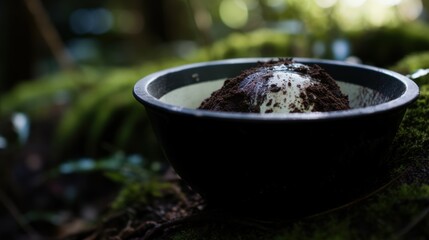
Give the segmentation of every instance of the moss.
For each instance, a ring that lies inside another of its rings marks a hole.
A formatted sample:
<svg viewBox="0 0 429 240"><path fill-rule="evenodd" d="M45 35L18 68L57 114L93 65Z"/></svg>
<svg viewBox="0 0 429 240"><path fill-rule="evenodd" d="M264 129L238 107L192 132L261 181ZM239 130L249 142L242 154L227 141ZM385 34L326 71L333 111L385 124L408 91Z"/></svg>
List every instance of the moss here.
<svg viewBox="0 0 429 240"><path fill-rule="evenodd" d="M415 103L414 103L409 107L398 132L397 140L395 142L396 147L402 152L403 157L416 159L429 158L429 74L425 75L413 80L420 86L420 95ZM403 74L412 73L420 69L429 69L429 52L424 52L422 53L409 55L391 67L392 70Z"/></svg>
<svg viewBox="0 0 429 240"><path fill-rule="evenodd" d="M421 68L425 68L429 67L429 52L427 51L425 52L421 52L413 54L408 55L400 61L390 67L392 70L397 71L403 73L408 73L417 70Z"/></svg>
<svg viewBox="0 0 429 240"><path fill-rule="evenodd" d="M181 231L170 238L172 240L190 240L194 239L215 240L254 240L267 239L273 238L272 234L263 233L252 228L236 228L231 226L220 224L215 225L207 225L200 228L191 228Z"/></svg>
<svg viewBox="0 0 429 240"><path fill-rule="evenodd" d="M405 58L389 68L393 70L400 73L407 75L415 73L419 70L425 70L429 69L429 51L425 52L424 52L413 54L411 54L405 57ZM422 92L425 92L429 91L429 74L427 74L415 79L416 83L421 87Z"/></svg>
<svg viewBox="0 0 429 240"><path fill-rule="evenodd" d="M374 201L363 209L364 216L367 226L370 226L373 230L370 235L372 239L393 239L397 237L405 237L406 234L412 234L404 231L411 222L427 207L427 199L429 199L429 186L425 184L421 185L413 184L403 184L380 195L378 195ZM427 225L429 219L427 219L425 225ZM426 201L422 201L422 199L426 199Z"/></svg>
<svg viewBox="0 0 429 240"><path fill-rule="evenodd" d="M429 74L425 75L413 80L420 86L420 95L416 101L409 107L398 132L394 144L395 153L397 154L396 159L405 162L413 159L415 164L419 164L429 157ZM409 55L402 60L390 67L391 70L404 74L412 73L420 69L429 69L429 52L423 52L421 53Z"/></svg>
<svg viewBox="0 0 429 240"><path fill-rule="evenodd" d="M112 202L111 206L112 210L118 210L126 208L130 206L134 206L143 205L147 204L151 199L156 198L160 198L164 196L164 191L171 189L171 184L158 181L149 180L149 181L136 182L132 182L125 185L117 195L114 202Z"/></svg>
<svg viewBox="0 0 429 240"><path fill-rule="evenodd" d="M310 222L303 221L296 223L291 226L287 227L284 231L276 236L273 240L296 239L300 239L304 240L306 239L310 240L335 239L353 239L354 231L350 227L350 222L348 219L344 219L340 220L335 218L329 218L329 217L324 220L326 221L320 221L317 225L315 222L309 221Z"/></svg>
<svg viewBox="0 0 429 240"><path fill-rule="evenodd" d="M274 240L291 239L309 240L336 239L395 239L415 235L418 230L421 236L428 233L425 227L429 223L429 219L422 220L422 227L413 229L408 229L412 226L409 224L417 219L427 206L429 194L429 185L402 185L376 196L363 203L328 214L300 221L284 228L284 230L275 237Z"/></svg>

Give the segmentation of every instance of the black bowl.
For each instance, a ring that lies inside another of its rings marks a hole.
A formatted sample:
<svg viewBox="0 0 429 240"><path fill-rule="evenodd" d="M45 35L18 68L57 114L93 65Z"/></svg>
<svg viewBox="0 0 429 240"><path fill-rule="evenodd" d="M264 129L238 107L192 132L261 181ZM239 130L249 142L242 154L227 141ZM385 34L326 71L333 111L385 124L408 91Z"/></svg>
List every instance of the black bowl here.
<svg viewBox="0 0 429 240"><path fill-rule="evenodd" d="M167 158L179 176L211 204L228 209L241 210L270 215L302 216L335 207L361 197L377 188L386 176L390 146L408 106L417 98L419 91L417 85L406 77L391 71L370 66L327 60L297 58L293 60L306 64L317 64L326 70L340 85L342 90L349 96L352 109L343 111L283 114L230 113L199 110L195 109L202 100L221 85L223 81L213 81L238 75L244 69L255 66L257 62L269 60L268 58L249 58L245 59L232 59L191 64L164 70L145 77L136 83L133 93L137 100L144 105L153 127Z"/></svg>

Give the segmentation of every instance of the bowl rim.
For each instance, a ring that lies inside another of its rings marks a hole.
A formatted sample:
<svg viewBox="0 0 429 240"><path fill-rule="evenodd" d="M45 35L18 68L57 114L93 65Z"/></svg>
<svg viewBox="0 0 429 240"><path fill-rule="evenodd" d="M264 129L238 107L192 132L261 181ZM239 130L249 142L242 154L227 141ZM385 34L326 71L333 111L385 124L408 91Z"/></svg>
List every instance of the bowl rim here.
<svg viewBox="0 0 429 240"><path fill-rule="evenodd" d="M152 82L165 75L179 71L194 68L228 64L232 64L255 63L259 61L266 61L279 58L277 57L263 57L255 58L233 58L192 63L182 65L161 70L148 75L138 80L135 84L133 90L133 94L136 99L145 106L148 105L152 107L172 113L203 118L215 118L228 120L253 121L275 121L290 120L297 121L320 120L330 120L342 118L351 118L383 113L397 109L406 107L416 100L419 95L419 88L417 84L406 76L390 70L378 67L357 63L352 63L343 61L326 59L293 57L294 61L303 63L336 65L342 67L354 67L378 72L392 77L400 81L404 85L405 90L399 97L383 103L371 106L346 110L325 112L289 113L262 114L258 113L223 112L207 110L195 109L169 104L161 101L149 93L148 87Z"/></svg>

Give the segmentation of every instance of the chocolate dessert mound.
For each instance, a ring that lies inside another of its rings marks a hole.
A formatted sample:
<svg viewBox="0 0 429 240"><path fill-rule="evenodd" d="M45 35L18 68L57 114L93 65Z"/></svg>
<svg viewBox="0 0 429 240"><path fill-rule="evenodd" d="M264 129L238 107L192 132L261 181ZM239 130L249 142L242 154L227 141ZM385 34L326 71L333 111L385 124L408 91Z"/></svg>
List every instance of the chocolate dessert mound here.
<svg viewBox="0 0 429 240"><path fill-rule="evenodd" d="M210 96L202 102L198 109L229 112L256 113L271 113L288 112L292 113L313 112L320 112L344 110L350 109L349 104L348 96L342 93L339 87L333 78L323 69L317 65L306 65L294 62L293 58L280 58L277 60L272 60L265 62L258 62L256 66L242 71L240 75L227 79L219 90L214 91Z"/></svg>

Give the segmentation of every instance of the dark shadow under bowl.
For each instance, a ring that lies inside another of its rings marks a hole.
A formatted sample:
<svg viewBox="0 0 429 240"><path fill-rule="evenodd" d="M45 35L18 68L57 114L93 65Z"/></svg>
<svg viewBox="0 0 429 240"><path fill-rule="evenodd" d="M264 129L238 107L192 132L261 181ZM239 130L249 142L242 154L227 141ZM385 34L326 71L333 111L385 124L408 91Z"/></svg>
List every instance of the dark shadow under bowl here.
<svg viewBox="0 0 429 240"><path fill-rule="evenodd" d="M133 93L137 100L144 105L153 127L167 158L179 176L206 199L209 204L226 208L273 216L277 215L302 216L339 206L368 193L379 187L387 172L388 154L391 144L407 108L417 97L419 93L417 85L406 77L394 72L369 66L328 60L295 58L296 63L317 64L326 70L339 84L342 90L349 96L352 109L344 111L283 114L260 114L215 112L195 109L201 101L220 86L225 78L238 75L242 70L254 66L259 61L270 60L266 58L247 58L197 63L164 70L145 77L136 83Z"/></svg>

